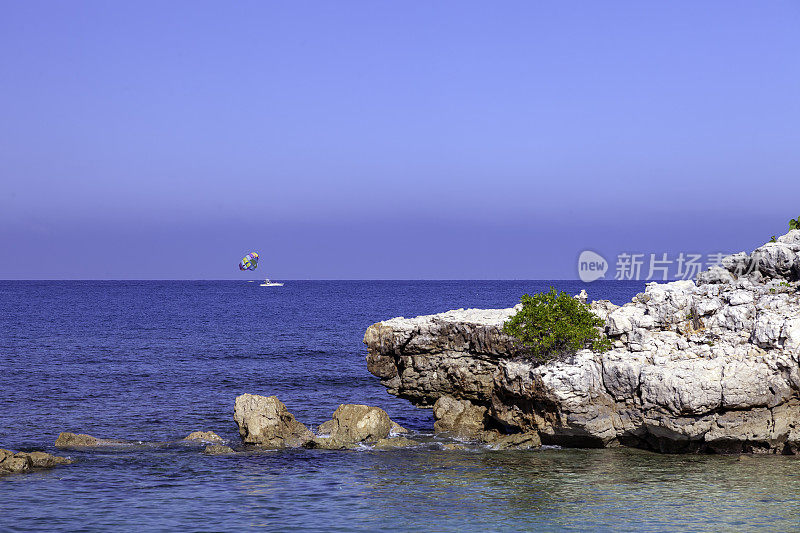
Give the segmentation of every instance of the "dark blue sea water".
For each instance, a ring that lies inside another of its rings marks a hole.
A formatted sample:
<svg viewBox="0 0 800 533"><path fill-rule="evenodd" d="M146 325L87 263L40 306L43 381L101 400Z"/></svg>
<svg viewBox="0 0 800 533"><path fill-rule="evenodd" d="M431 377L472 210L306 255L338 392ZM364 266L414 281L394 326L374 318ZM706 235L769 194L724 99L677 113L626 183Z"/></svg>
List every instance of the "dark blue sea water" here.
<svg viewBox="0 0 800 533"><path fill-rule="evenodd" d="M545 291L551 285L574 294L585 287L592 299L606 298L621 304L643 289L642 283L545 281L290 281L283 287L262 288L256 283L218 281L47 282L0 282L0 448L56 451L52 444L62 430L137 441L142 445L67 452L76 463L52 470L0 478L0 530L252 530L387 531L410 530L625 530L790 529L800 526L800 464L791 458L771 457L742 462L730 457L657 455L633 450L583 450L549 449L524 452L444 451L435 442L419 448L391 451L346 451L290 450L222 456L202 456L201 447L177 442L193 430L211 430L238 444L232 413L235 396L246 392L279 396L301 422L314 426L326 420L340 403L364 403L385 408L393 419L421 435L432 431L431 415L389 395L366 369L362 337L369 324L392 317L434 313L461 307L509 307L525 292Z"/></svg>

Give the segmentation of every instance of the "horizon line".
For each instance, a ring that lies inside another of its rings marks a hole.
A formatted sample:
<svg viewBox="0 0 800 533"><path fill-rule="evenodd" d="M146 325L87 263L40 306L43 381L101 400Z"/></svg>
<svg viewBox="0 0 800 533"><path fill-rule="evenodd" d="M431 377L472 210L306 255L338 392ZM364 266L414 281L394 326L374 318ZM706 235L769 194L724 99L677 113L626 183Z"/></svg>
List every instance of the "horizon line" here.
<svg viewBox="0 0 800 533"><path fill-rule="evenodd" d="M600 279L589 282L584 282L577 278L358 278L300 278L296 279L271 279L271 281L288 282L313 282L320 281L355 282L378 281L510 281L575 281L587 284L602 282L664 282L679 281L683 279L651 280L630 280ZM0 279L0 282L39 282L50 281L73 282L91 282L95 281L110 282L125 282L132 281L143 282L180 281L191 282L208 281L241 282L251 282L262 281L261 279L243 280L219 278L87 278L19 278L15 279Z"/></svg>

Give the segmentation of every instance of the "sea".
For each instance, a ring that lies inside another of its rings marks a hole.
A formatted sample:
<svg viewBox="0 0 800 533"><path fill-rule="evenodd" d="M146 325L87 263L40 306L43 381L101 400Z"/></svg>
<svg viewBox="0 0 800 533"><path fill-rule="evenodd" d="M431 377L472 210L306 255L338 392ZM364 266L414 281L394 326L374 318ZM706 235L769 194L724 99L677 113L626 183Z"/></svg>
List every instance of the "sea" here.
<svg viewBox="0 0 800 533"><path fill-rule="evenodd" d="M284 287L264 287L243 281L0 281L0 447L21 451L42 450L73 458L73 465L0 478L0 531L711 531L800 530L800 459L785 456L747 457L704 455L663 455L636 449L573 449L552 447L526 451L496 451L470 444L463 450L445 450L433 431L432 413L390 395L366 369L363 335L368 325L397 316L409 317L460 308L498 308L516 305L521 294L556 289L622 304L644 289L644 282L512 281L286 281ZM241 445L233 416L234 398L243 393L277 395L300 421L313 428L328 419L342 402L380 406L424 444L399 450L251 450L233 455L205 456L200 445L180 442L190 431L215 431L235 448ZM57 450L53 443L62 430L131 442L124 446L79 450Z"/></svg>

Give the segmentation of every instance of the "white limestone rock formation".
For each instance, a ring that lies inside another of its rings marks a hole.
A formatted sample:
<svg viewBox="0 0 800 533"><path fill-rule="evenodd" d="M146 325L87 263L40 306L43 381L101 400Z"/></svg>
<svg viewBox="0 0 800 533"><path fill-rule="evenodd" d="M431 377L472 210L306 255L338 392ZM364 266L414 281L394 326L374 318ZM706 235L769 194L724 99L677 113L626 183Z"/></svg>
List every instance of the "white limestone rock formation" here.
<svg viewBox="0 0 800 533"><path fill-rule="evenodd" d="M544 443L583 446L633 445L666 452L714 451L719 452L772 452L795 453L800 446L800 230L794 230L748 254L734 254L698 276L697 282L651 283L630 302L620 307L605 301L590 302L593 311L605 321L605 331L614 347L603 354L584 349L568 358L541 364L527 360L513 339L502 333L502 324L516 312L515 308L490 310L464 309L408 319L396 318L369 326L365 335L368 370L379 377L390 393L427 408L446 395L486 408L491 421L515 432L538 431Z"/></svg>

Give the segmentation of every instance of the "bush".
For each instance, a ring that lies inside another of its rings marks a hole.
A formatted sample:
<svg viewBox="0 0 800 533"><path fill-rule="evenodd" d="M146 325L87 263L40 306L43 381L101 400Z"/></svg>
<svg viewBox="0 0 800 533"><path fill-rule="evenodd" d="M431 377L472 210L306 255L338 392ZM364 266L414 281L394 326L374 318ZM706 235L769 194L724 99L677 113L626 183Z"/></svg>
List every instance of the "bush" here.
<svg viewBox="0 0 800 533"><path fill-rule="evenodd" d="M795 219L789 220L789 224L790 230L796 229L800 229L800 216L799 216Z"/></svg>
<svg viewBox="0 0 800 533"><path fill-rule="evenodd" d="M532 295L525 294L521 297L522 309L504 324L503 332L518 339L534 359L541 361L547 361L563 355L570 354L584 348L590 348L596 351L605 351L611 349L611 342L596 328L603 327L603 321L591 311L589 306L563 292L558 292L551 287L550 292Z"/></svg>

